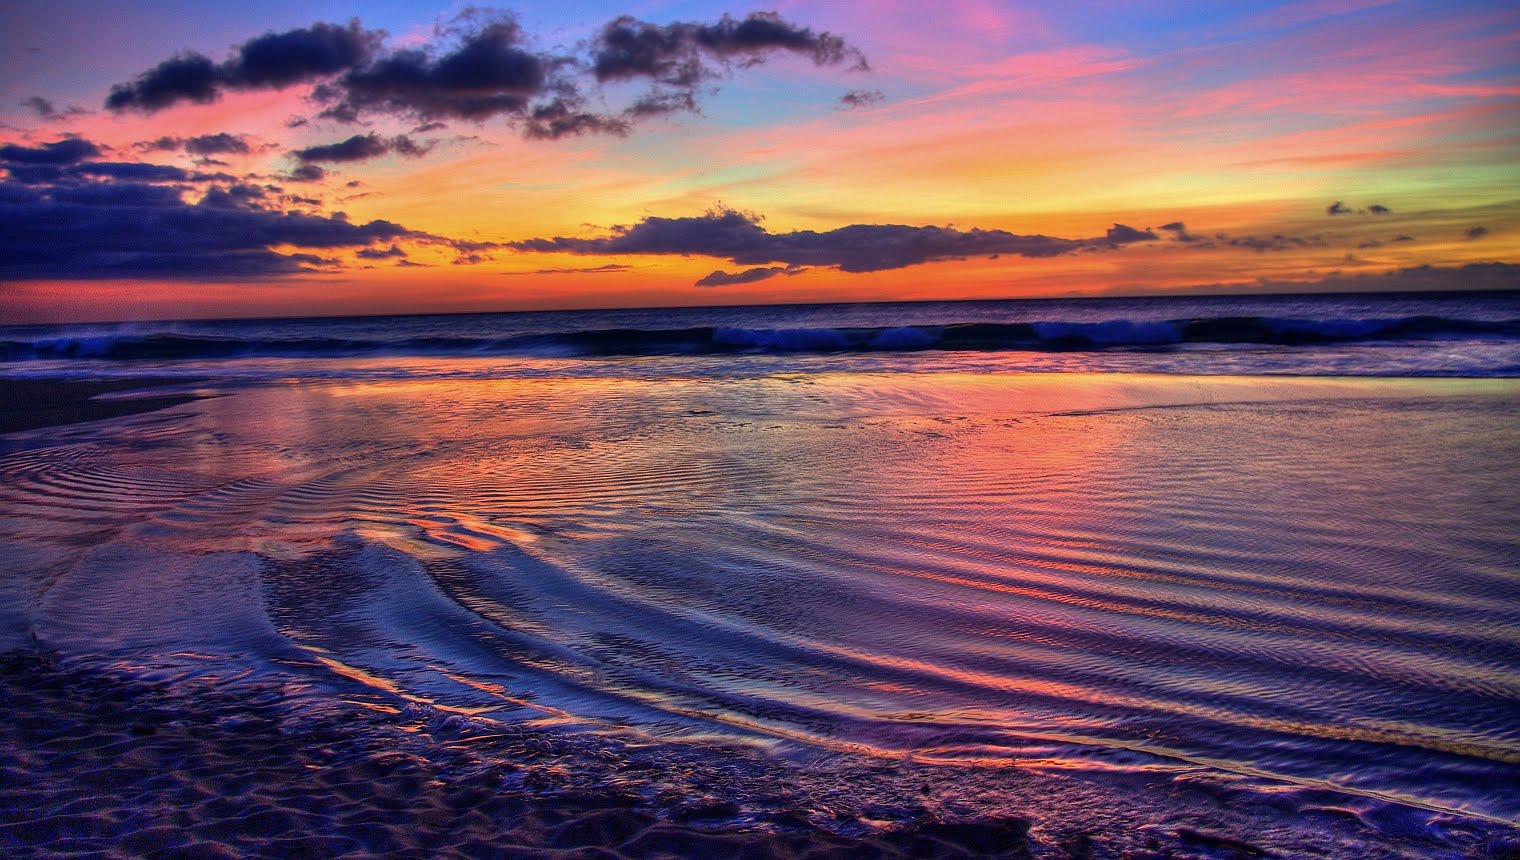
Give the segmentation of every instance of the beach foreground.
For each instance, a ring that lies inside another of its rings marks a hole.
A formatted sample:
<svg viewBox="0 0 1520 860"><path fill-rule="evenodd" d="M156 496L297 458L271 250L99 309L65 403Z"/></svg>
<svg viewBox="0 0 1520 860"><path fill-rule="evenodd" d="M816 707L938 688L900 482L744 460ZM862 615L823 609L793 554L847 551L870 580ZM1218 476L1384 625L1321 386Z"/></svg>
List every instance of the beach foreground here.
<svg viewBox="0 0 1520 860"><path fill-rule="evenodd" d="M194 851L204 856L376 853L542 856L1504 857L1517 853L1516 638L1516 394L1514 380L1259 379L1121 374L846 373L794 369L750 378L362 379L209 384L218 396L103 421L4 436L0 643L6 657L4 846L12 853Z"/></svg>
<svg viewBox="0 0 1520 860"><path fill-rule="evenodd" d="M1129 778L1120 785L1003 770L1003 797L970 797L945 768L901 762L777 761L735 748L653 746L645 739L595 737L524 726L486 726L412 708L402 717L352 706L294 718L278 705L278 689L233 695L208 689L175 689L67 669L47 654L13 652L0 657L4 718L0 725L0 847L8 856L235 857L808 858L1112 857L1165 858L1520 856L1520 831L1453 820L1435 832L1395 810L1373 810L1375 825L1328 804L1310 822L1318 832L1306 841L1303 821L1281 803L1200 782Z"/></svg>

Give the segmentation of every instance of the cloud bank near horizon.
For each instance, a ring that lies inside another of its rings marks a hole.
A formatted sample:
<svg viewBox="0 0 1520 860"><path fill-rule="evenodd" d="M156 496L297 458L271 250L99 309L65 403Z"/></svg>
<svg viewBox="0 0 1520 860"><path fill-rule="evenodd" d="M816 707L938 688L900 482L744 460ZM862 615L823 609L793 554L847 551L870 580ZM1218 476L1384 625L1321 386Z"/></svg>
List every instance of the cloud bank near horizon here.
<svg viewBox="0 0 1520 860"><path fill-rule="evenodd" d="M1116 223L1102 238L1070 239L1041 235L1020 235L1001 230L883 224L854 224L822 232L805 230L773 234L760 225L760 217L733 209L717 208L700 216L669 218L649 216L633 225L619 225L603 236L590 238L560 237L528 239L505 243L507 248L532 252L560 252L581 255L669 255L718 257L742 266L785 265L731 274L719 270L697 282L702 287L754 282L808 267L827 267L850 273L875 272L934 262L1007 254L1024 257L1049 257L1089 250L1114 249L1131 243L1158 240L1156 233Z"/></svg>
<svg viewBox="0 0 1520 860"><path fill-rule="evenodd" d="M404 258L396 240L448 246L463 255L485 250L488 243L457 241L414 230L384 219L354 224L344 214L301 211L319 202L287 193L279 186L224 174L190 171L170 165L99 160L104 148L83 138L69 138L33 147L12 144L0 147L0 165L8 174L0 184L0 278L15 280L80 279L250 280L342 269L344 262L321 254L357 248L360 259ZM233 147L236 143L213 136L203 146Z"/></svg>

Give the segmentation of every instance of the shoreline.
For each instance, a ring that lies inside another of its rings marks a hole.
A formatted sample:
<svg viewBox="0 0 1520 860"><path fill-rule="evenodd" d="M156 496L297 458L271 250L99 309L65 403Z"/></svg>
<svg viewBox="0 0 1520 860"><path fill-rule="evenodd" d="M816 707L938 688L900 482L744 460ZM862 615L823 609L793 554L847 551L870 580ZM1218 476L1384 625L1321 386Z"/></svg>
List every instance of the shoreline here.
<svg viewBox="0 0 1520 860"><path fill-rule="evenodd" d="M126 379L90 380L36 378L0 378L0 402L8 403L6 411L0 413L0 434L41 429L155 411L201 399L204 395L183 393L104 400L93 399L99 395L114 392L198 384L205 380L164 377L143 377Z"/></svg>

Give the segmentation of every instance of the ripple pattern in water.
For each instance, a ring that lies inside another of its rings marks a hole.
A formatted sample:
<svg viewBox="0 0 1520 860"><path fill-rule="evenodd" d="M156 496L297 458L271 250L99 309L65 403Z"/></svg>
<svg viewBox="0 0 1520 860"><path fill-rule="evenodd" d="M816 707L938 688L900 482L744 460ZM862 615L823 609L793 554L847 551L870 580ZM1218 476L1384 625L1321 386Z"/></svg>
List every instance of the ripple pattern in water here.
<svg viewBox="0 0 1520 860"><path fill-rule="evenodd" d="M938 375L797 375L731 380L609 379L305 384L249 389L152 415L12 437L0 466L1 539L25 587L23 622L47 644L152 665L194 650L289 662L296 654L379 690L454 708L560 721L629 724L657 732L709 733L955 763L1010 761L1046 768L1097 767L1106 749L1357 793L1503 820L1519 819L1520 665L1520 414L1513 382L1170 379L1131 377Z"/></svg>

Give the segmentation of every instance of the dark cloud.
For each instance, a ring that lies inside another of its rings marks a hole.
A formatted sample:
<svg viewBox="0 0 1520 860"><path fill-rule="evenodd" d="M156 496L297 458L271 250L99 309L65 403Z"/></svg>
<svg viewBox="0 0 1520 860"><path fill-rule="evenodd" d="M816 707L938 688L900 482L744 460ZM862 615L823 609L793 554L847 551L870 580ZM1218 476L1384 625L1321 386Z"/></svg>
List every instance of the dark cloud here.
<svg viewBox="0 0 1520 860"><path fill-rule="evenodd" d="M399 50L363 67L350 70L333 84L319 89L317 97L336 102L323 115L348 121L370 111L412 116L425 121L454 118L480 120L503 114L524 114L532 98L544 92L551 72L562 61L532 53L521 45L522 33L515 21L501 16L465 35L455 49L436 57L420 49Z"/></svg>
<svg viewBox="0 0 1520 860"><path fill-rule="evenodd" d="M56 165L42 164L38 165L5 164L10 179L14 182L29 185L50 184L63 181L67 178L64 169Z"/></svg>
<svg viewBox="0 0 1520 860"><path fill-rule="evenodd" d="M1468 240L1476 240L1484 237L1488 235L1490 231L1486 226L1478 225L1468 228L1464 233L1464 237Z"/></svg>
<svg viewBox="0 0 1520 860"><path fill-rule="evenodd" d="M696 282L695 287L716 287L757 282L781 275L793 276L808 271L805 267L786 266L784 267L769 267L753 268L732 274L722 270L716 270Z"/></svg>
<svg viewBox="0 0 1520 860"><path fill-rule="evenodd" d="M381 32L363 30L355 18L345 27L319 22L309 27L280 33L267 33L244 43L221 68L228 86L240 88L282 88L293 84L318 80L365 64L378 49L383 36Z"/></svg>
<svg viewBox="0 0 1520 860"><path fill-rule="evenodd" d="M867 69L864 56L837 35L794 25L773 12L756 12L741 20L726 15L714 25L680 22L662 26L623 16L606 25L592 45L592 70L599 82L644 78L673 87L686 89L721 74L730 64L746 67L762 63L769 54L784 51L807 57L817 65L838 65L852 60L854 68Z"/></svg>
<svg viewBox="0 0 1520 860"><path fill-rule="evenodd" d="M140 141L133 144L134 148L144 152L159 151L178 151L184 144L184 139L171 136L163 136L151 141Z"/></svg>
<svg viewBox="0 0 1520 860"><path fill-rule="evenodd" d="M1106 232L1106 238L1109 244L1117 246L1142 241L1153 241L1158 238L1156 234L1149 230L1139 230L1130 226L1116 223Z"/></svg>
<svg viewBox="0 0 1520 860"><path fill-rule="evenodd" d="M420 130L441 127L441 121L503 118L531 138L552 139L589 134L627 135L636 121L683 111L696 111L699 85L736 69L759 65L773 55L788 53L825 65L867 69L863 54L835 34L811 30L764 11L739 20L727 15L715 23L654 24L623 16L609 23L578 54L564 55L535 51L515 19L506 13L470 8L440 31L438 44L382 51L380 32L363 30L355 20L345 27L322 23L280 34L269 33L239 45L223 64L195 52L175 56L112 90L105 104L112 110L154 111L182 102L210 102L227 89L277 88L308 82L325 118L352 123L374 113L418 120ZM592 109L599 84L637 79L650 85L644 93L634 93L620 110ZM846 99L863 105L874 96L870 91L848 93Z"/></svg>
<svg viewBox="0 0 1520 860"><path fill-rule="evenodd" d="M1348 215L1387 215L1392 214L1393 209L1381 204L1372 204L1363 209L1353 209L1341 201L1337 201L1325 209L1329 216Z"/></svg>
<svg viewBox="0 0 1520 860"><path fill-rule="evenodd" d="M839 100L840 107L847 110L865 108L881 103L886 98L880 90L851 90L842 95Z"/></svg>
<svg viewBox="0 0 1520 860"><path fill-rule="evenodd" d="M365 135L356 135L338 143L309 147L292 153L299 159L306 162L318 161L339 162L359 161L380 156L389 153L389 147L382 138L373 133Z"/></svg>
<svg viewBox="0 0 1520 860"><path fill-rule="evenodd" d="M189 172L177 167L138 162L91 162L77 165L69 169L68 173L72 175L86 175L125 180L152 182L187 182L193 177Z"/></svg>
<svg viewBox="0 0 1520 860"><path fill-rule="evenodd" d="M157 182L189 182L198 176L178 167L139 162L117 162L85 161L71 164L25 164L7 163L6 167L12 181L30 185L67 183L96 178L116 179L126 181Z"/></svg>
<svg viewBox="0 0 1520 860"><path fill-rule="evenodd" d="M788 267L824 266L852 273L893 269L931 262L997 254L1010 254L1027 257L1047 257L1155 238L1154 234L1116 224L1105 237L1077 240L1035 235L1018 235L999 230L959 230L953 227L886 225L852 225L825 232L801 231L772 234L759 225L756 216L729 209L718 209L696 217L672 218L649 217L633 225L615 227L608 236L593 238L536 238L506 244L515 250L582 254L693 255L725 258L738 265L784 264Z"/></svg>
<svg viewBox="0 0 1520 860"><path fill-rule="evenodd" d="M75 163L101 155L100 146L81 138L66 138L61 140L35 147L26 147L15 144L0 145L0 161L16 164L59 165Z"/></svg>
<svg viewBox="0 0 1520 860"><path fill-rule="evenodd" d="M1314 281L1261 280L1243 284L1215 284L1190 287L1189 291L1229 294L1295 293L1308 292L1396 292L1516 290L1520 288L1520 264L1488 262L1448 267L1426 265L1377 273L1348 274L1338 272Z"/></svg>
<svg viewBox="0 0 1520 860"><path fill-rule="evenodd" d="M534 107L523 124L524 135L529 138L552 140L589 134L607 134L617 136L625 136L631 132L632 125L628 120L581 110L578 101L560 99Z"/></svg>
<svg viewBox="0 0 1520 860"><path fill-rule="evenodd" d="M56 110L52 102L39 96L34 95L20 101L20 105L34 110L40 117L49 118L56 116Z"/></svg>
<svg viewBox="0 0 1520 860"><path fill-rule="evenodd" d="M292 154L304 162L351 162L365 160L393 153L409 157L419 157L431 150L431 145L418 144L404 134L384 139L375 133L355 135L341 142L298 150Z"/></svg>
<svg viewBox="0 0 1520 860"><path fill-rule="evenodd" d="M78 153L98 153L100 148L80 139L66 147L0 148L0 157L19 156L21 163L8 162L9 178L0 182L0 280L119 278L249 278L330 268L335 261L309 253L279 253L277 247L323 250L367 247L384 242L397 252L396 239L438 243L447 239L411 231L385 220L355 225L339 214L323 215L278 210L265 205L269 189L239 182L221 184L232 177L188 172L178 167L135 162L77 160ZM36 173L18 178L16 171Z"/></svg>
<svg viewBox="0 0 1520 860"><path fill-rule="evenodd" d="M319 22L308 28L261 35L235 48L231 57L219 65L200 53L188 52L172 57L138 76L134 81L114 86L104 104L112 111L136 110L151 113L185 101L204 104L216 100L225 89L280 88L294 84L318 81L367 62L378 48L382 33L362 30L355 19L346 27Z"/></svg>
<svg viewBox="0 0 1520 860"><path fill-rule="evenodd" d="M1389 241L1397 243L1406 242L1410 242L1414 241L1414 237L1406 234L1399 234Z"/></svg>
<svg viewBox="0 0 1520 860"><path fill-rule="evenodd" d="M210 188L200 201L199 205L227 208L256 208L268 195L266 188L241 183L222 188Z"/></svg>
<svg viewBox="0 0 1520 860"><path fill-rule="evenodd" d="M1188 232L1184 223L1180 221L1175 221L1161 225L1158 229L1170 233L1176 241L1191 243L1200 241L1199 237Z"/></svg>
<svg viewBox="0 0 1520 860"><path fill-rule="evenodd" d="M594 274L624 272L630 270L634 267L624 264L607 264L602 266L583 268L566 268L542 269L530 272L516 272L507 274L553 275L576 274Z"/></svg>
<svg viewBox="0 0 1520 860"><path fill-rule="evenodd" d="M283 178L287 181L300 182L317 182L326 177L326 170L314 164L302 164L293 169Z"/></svg>
<svg viewBox="0 0 1520 860"><path fill-rule="evenodd" d="M151 113L184 101L201 104L210 103L219 97L221 81L219 68L207 57L197 53L183 53L166 60L138 76L133 82L115 85L105 100L106 108L113 111L133 109Z"/></svg>
<svg viewBox="0 0 1520 860"><path fill-rule="evenodd" d="M251 148L242 136L222 132L213 134L193 137L185 141L184 147L186 152L193 155L236 154L247 154L251 153Z"/></svg>
<svg viewBox="0 0 1520 860"><path fill-rule="evenodd" d="M31 109L40 117L47 119L53 118L59 115L54 105L50 100L34 95L20 101L20 105Z"/></svg>
<svg viewBox="0 0 1520 860"><path fill-rule="evenodd" d="M435 121L421 124L412 129L412 133L423 133L446 129L448 124Z"/></svg>
<svg viewBox="0 0 1520 860"><path fill-rule="evenodd" d="M1231 236L1220 234L1215 237L1228 247L1243 248L1260 252L1289 250L1314 247L1327 247L1327 243L1322 236L1314 235L1305 237L1276 234L1269 236Z"/></svg>
<svg viewBox="0 0 1520 860"><path fill-rule="evenodd" d="M379 260L393 258L404 258L407 256L406 252L393 243L387 248L372 249L368 248L362 249L356 252L356 256L362 259Z"/></svg>

